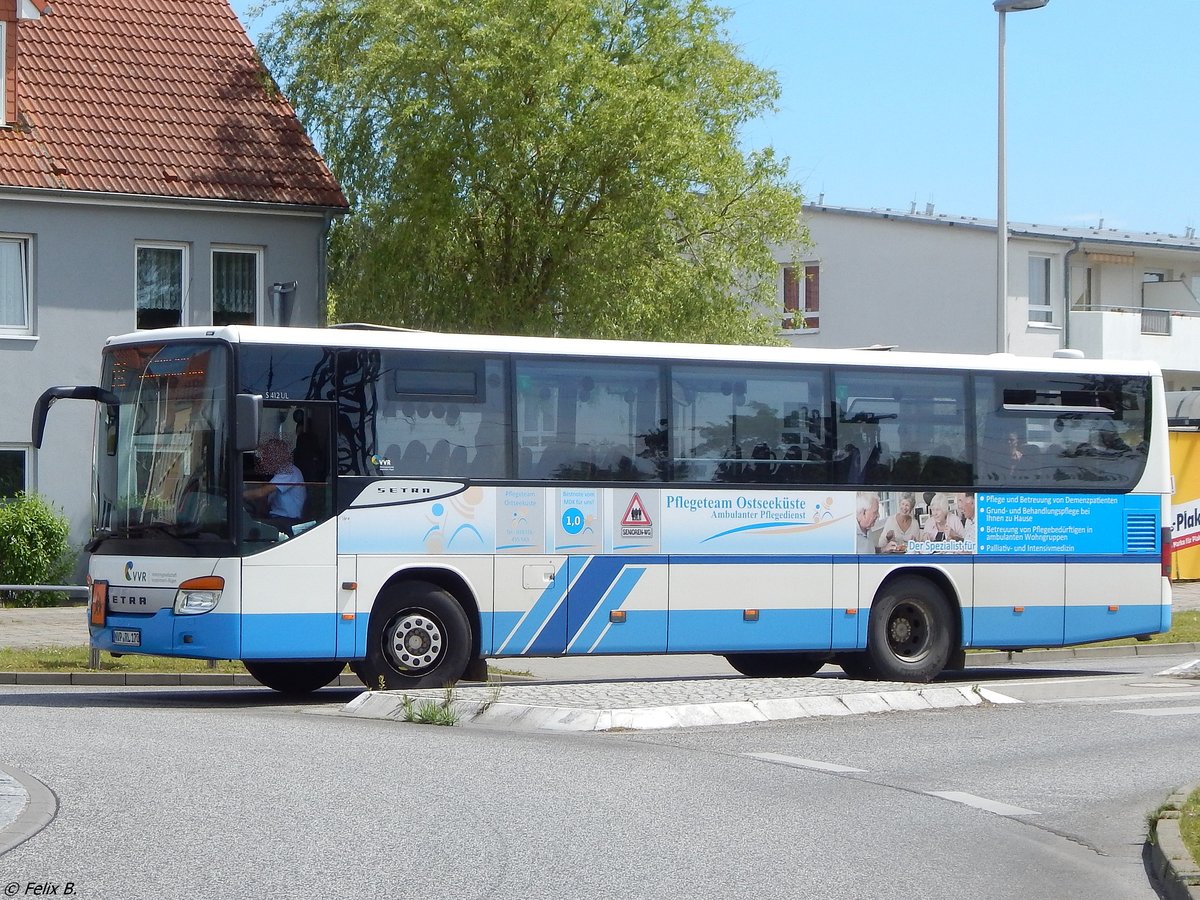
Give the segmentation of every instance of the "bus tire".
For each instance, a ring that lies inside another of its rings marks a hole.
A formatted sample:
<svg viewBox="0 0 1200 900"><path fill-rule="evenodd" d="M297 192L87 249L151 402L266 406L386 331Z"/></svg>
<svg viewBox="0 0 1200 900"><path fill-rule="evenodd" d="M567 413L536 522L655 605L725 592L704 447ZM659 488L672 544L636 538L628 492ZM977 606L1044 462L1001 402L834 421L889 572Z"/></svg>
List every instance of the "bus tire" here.
<svg viewBox="0 0 1200 900"><path fill-rule="evenodd" d="M874 680L877 676L867 652L846 652L835 655L833 662L842 668L847 677L857 680Z"/></svg>
<svg viewBox="0 0 1200 900"><path fill-rule="evenodd" d="M351 663L351 669L371 690L397 690L442 687L461 680L470 660L471 630L465 610L449 592L431 583L414 581L401 584L383 593L376 601L368 623L366 658Z"/></svg>
<svg viewBox="0 0 1200 900"><path fill-rule="evenodd" d="M345 668L345 661L324 661L304 662L282 661L243 661L243 664L251 676L264 686L281 693L289 695L302 695L314 692L333 682Z"/></svg>
<svg viewBox="0 0 1200 900"><path fill-rule="evenodd" d="M791 678L811 676L823 667L829 658L828 653L809 652L805 653L746 653L726 654L725 658L736 671L749 677L764 678Z"/></svg>
<svg viewBox="0 0 1200 900"><path fill-rule="evenodd" d="M918 576L903 576L889 583L873 603L868 624L867 654L876 678L884 680L922 683L930 681L943 670L951 655L954 624L951 605L942 591L926 579Z"/></svg>

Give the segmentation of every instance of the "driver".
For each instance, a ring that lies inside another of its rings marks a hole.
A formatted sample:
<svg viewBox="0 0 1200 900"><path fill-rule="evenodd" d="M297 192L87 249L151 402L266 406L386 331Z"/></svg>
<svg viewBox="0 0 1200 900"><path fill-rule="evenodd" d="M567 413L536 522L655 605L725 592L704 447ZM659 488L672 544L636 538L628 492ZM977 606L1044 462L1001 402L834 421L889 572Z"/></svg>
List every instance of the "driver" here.
<svg viewBox="0 0 1200 900"><path fill-rule="evenodd" d="M307 494L303 475L293 461L292 452L285 441L278 438L270 438L261 443L256 452L259 470L271 479L267 482L247 484L244 497L258 506L265 502L267 518L292 526L301 521Z"/></svg>

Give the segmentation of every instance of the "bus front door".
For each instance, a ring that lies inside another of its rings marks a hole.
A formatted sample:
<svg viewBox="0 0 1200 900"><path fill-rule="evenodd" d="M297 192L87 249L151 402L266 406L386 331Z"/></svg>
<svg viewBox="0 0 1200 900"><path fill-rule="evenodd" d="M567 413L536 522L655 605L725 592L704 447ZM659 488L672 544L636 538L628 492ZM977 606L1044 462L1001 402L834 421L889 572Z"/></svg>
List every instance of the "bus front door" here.
<svg viewBox="0 0 1200 900"><path fill-rule="evenodd" d="M341 658L349 642L343 633L339 646L338 634L343 600L338 583L336 529L332 500L332 438L333 404L327 402L267 401L261 414L259 454L248 454L244 461L247 498L262 494L257 508L248 500L244 539L248 550L242 565L242 658L268 660ZM303 485L291 506L280 504L262 485ZM273 462L261 449L269 445L286 447L287 457ZM341 630L354 626L351 620Z"/></svg>

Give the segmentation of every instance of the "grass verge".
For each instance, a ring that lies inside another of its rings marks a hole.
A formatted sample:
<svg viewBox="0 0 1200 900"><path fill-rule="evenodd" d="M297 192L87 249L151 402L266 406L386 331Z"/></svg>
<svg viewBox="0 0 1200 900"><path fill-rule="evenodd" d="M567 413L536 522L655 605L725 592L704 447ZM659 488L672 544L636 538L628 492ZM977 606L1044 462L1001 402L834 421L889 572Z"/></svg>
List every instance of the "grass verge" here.
<svg viewBox="0 0 1200 900"><path fill-rule="evenodd" d="M1200 863L1200 787L1187 798L1180 812L1179 826L1182 838L1192 857L1196 862Z"/></svg>
<svg viewBox="0 0 1200 900"><path fill-rule="evenodd" d="M0 648L0 671L31 672L65 672L88 671L88 648L83 646L55 647L48 646L32 648ZM221 673L246 674L244 666L238 661L219 661L213 669L206 660L198 660L130 654L115 657L104 651L100 655L100 671L150 673Z"/></svg>

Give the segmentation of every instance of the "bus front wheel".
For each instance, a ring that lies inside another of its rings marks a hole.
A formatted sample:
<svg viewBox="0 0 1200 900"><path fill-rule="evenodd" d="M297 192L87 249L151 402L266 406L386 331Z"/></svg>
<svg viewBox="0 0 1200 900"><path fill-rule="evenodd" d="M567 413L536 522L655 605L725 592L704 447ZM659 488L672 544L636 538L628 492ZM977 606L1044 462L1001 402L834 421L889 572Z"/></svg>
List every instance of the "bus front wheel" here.
<svg viewBox="0 0 1200 900"><path fill-rule="evenodd" d="M876 679L909 682L929 682L944 669L951 656L954 627L951 605L942 591L926 579L919 577L901 577L887 585L872 607L868 624L867 655Z"/></svg>
<svg viewBox="0 0 1200 900"><path fill-rule="evenodd" d="M829 658L828 653L748 653L726 654L725 658L736 671L749 677L770 678L786 678L807 677L812 675L822 668Z"/></svg>
<svg viewBox="0 0 1200 900"><path fill-rule="evenodd" d="M345 663L341 661L298 662L284 661L249 661L244 660L243 664L250 675L266 687L284 694L293 695L309 694L326 686L335 680L345 667Z"/></svg>
<svg viewBox="0 0 1200 900"><path fill-rule="evenodd" d="M351 663L351 668L367 687L374 690L414 689L440 687L454 683L462 677L470 659L471 639L470 624L461 605L444 589L425 582L409 582L394 588L377 599L369 620L366 658Z"/></svg>

